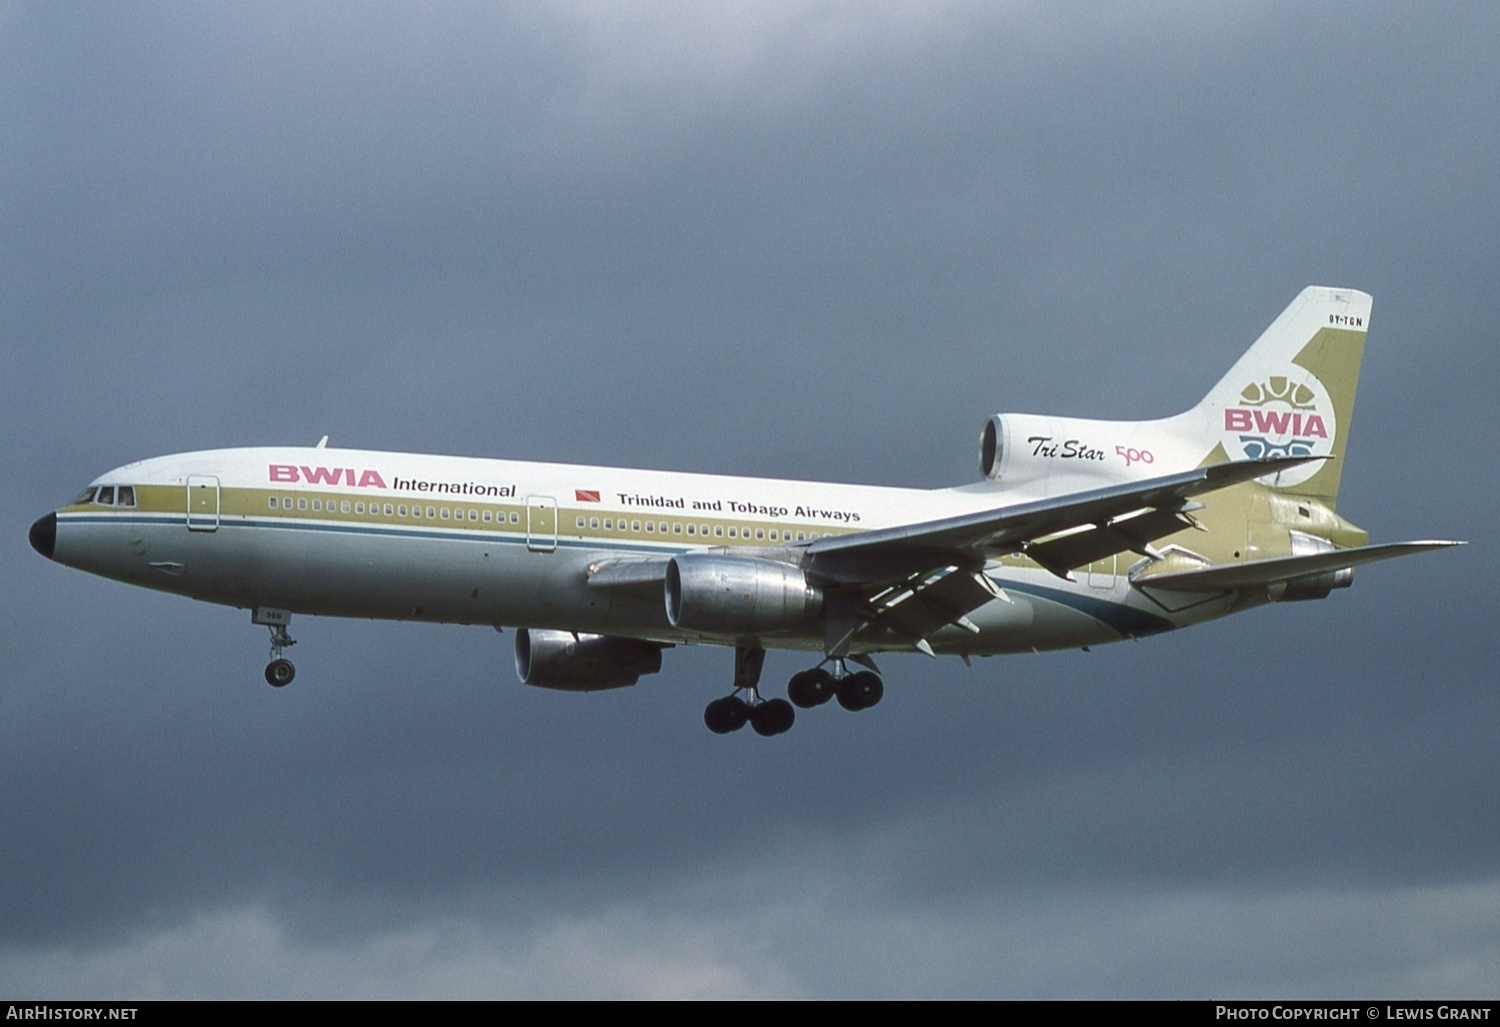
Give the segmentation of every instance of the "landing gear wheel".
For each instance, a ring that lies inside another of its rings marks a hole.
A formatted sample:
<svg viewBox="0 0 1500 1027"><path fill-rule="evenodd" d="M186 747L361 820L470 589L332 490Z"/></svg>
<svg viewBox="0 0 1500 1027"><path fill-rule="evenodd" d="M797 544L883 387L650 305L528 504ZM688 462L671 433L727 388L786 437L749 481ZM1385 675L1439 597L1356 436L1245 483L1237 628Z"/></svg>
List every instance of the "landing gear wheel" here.
<svg viewBox="0 0 1500 1027"><path fill-rule="evenodd" d="M788 686L788 696L792 703L801 708L808 709L824 704L835 695L836 683L832 675L822 668L800 672L792 677Z"/></svg>
<svg viewBox="0 0 1500 1027"><path fill-rule="evenodd" d="M726 734L742 728L751 715L751 710L745 702L736 696L729 696L710 702L705 709L704 718L706 726L715 734Z"/></svg>
<svg viewBox="0 0 1500 1027"><path fill-rule="evenodd" d="M863 671L845 678L837 685L837 697L840 704L846 710L854 711L866 709L877 704L883 696L883 684L879 676L869 671Z"/></svg>
<svg viewBox="0 0 1500 1027"><path fill-rule="evenodd" d="M758 734L768 737L783 733L790 729L795 719L795 713L792 706L787 700L776 698L759 704L750 711L750 721L753 728Z"/></svg>
<svg viewBox="0 0 1500 1027"><path fill-rule="evenodd" d="M295 676L295 669L291 661L283 658L277 658L268 663L265 672L265 679L271 686L279 688L288 685Z"/></svg>

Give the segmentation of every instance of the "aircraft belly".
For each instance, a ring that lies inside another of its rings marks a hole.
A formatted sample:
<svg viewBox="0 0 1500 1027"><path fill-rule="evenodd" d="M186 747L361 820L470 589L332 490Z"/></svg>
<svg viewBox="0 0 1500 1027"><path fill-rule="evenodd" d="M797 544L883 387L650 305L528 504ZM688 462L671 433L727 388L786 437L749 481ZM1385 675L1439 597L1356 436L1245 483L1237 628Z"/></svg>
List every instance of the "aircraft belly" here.
<svg viewBox="0 0 1500 1027"><path fill-rule="evenodd" d="M522 626L544 626L600 619L607 610L608 597L591 594L585 583L586 555L572 551L532 552L520 541L414 538L364 533L320 532L311 540L302 532L286 532L303 538L263 543L257 589L265 605L280 605L296 611L327 615Z"/></svg>
<svg viewBox="0 0 1500 1027"><path fill-rule="evenodd" d="M993 600L967 615L980 630L977 634L954 627L945 629L930 641L935 651L948 653L999 654L1069 648L1100 644L1158 633L1178 626L1178 622L1137 595L1121 577L1107 587L1094 587L1078 582L1066 582L1047 573L994 579L1006 598Z"/></svg>

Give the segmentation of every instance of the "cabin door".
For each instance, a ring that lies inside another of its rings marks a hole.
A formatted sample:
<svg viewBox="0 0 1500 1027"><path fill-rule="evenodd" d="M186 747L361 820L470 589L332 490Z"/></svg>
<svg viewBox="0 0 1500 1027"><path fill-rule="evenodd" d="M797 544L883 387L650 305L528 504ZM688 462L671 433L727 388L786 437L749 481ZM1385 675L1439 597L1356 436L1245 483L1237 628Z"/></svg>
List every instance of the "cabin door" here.
<svg viewBox="0 0 1500 1027"><path fill-rule="evenodd" d="M219 525L220 503L220 489L219 480L216 476L196 475L187 478L187 500L186 522L188 530L208 532L216 531Z"/></svg>
<svg viewBox="0 0 1500 1027"><path fill-rule="evenodd" d="M556 549L557 541L557 509L555 499L549 496L532 495L527 497L527 548L535 552L550 552Z"/></svg>

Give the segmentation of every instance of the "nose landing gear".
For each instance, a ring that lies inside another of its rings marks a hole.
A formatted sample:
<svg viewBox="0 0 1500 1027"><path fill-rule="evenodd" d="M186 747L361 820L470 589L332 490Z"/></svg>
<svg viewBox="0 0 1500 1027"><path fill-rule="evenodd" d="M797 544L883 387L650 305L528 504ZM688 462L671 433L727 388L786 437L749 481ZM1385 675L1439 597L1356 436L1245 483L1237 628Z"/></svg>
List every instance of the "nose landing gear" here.
<svg viewBox="0 0 1500 1027"><path fill-rule="evenodd" d="M291 615L289 611L266 608L256 608L252 615L252 622L267 626L270 632L270 661L265 668L265 681L273 687L280 688L289 684L295 678L295 668L291 661L282 657L283 650L296 644L287 631Z"/></svg>
<svg viewBox="0 0 1500 1027"><path fill-rule="evenodd" d="M268 684L274 687L283 687L291 682L295 676L295 668L291 661L284 658L274 658L267 665L265 672L265 678Z"/></svg>

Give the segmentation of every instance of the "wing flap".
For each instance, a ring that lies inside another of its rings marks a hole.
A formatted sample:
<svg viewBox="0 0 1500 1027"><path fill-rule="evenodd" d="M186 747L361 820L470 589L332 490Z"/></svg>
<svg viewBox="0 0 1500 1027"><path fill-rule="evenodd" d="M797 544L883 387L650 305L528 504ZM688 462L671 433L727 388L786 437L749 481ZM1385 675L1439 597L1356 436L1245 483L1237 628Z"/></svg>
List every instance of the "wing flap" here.
<svg viewBox="0 0 1500 1027"><path fill-rule="evenodd" d="M1195 522L1182 510L1145 510L1137 516L1117 519L1105 525L1092 527L1068 533L1025 546L1022 551L1044 567L1071 570L1125 551L1130 551L1153 557L1158 556L1149 544L1155 540L1193 526Z"/></svg>
<svg viewBox="0 0 1500 1027"><path fill-rule="evenodd" d="M994 599L1003 598L1001 591L981 572L967 571L955 566L948 566L929 573L913 576L905 582L888 588L872 596L869 602L873 615L872 620L915 643L950 625L977 633L979 628L966 618L968 613Z"/></svg>

